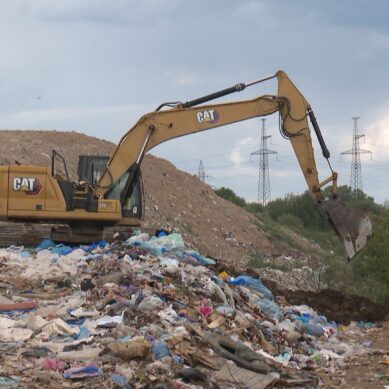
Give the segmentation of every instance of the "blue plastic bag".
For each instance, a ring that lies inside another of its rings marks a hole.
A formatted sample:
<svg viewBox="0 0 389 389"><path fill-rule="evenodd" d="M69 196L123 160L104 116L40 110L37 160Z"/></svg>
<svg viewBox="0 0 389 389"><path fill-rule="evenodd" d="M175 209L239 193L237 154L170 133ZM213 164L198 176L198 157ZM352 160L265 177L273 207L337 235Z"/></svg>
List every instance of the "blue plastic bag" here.
<svg viewBox="0 0 389 389"><path fill-rule="evenodd" d="M274 320L278 321L281 319L282 315L281 311L277 303L268 299L259 299L254 302L260 307L262 312L264 313L270 318Z"/></svg>
<svg viewBox="0 0 389 389"><path fill-rule="evenodd" d="M322 326L318 323L315 323L312 322L308 323L303 325L303 326L306 330L307 333L314 336L319 337L324 335L324 330Z"/></svg>
<svg viewBox="0 0 389 389"><path fill-rule="evenodd" d="M67 255L68 254L72 252L73 250L74 249L69 246L67 246L65 245L61 244L57 246L52 248L52 253L58 254L61 256Z"/></svg>
<svg viewBox="0 0 389 389"><path fill-rule="evenodd" d="M67 379L76 379L89 377L93 377L101 375L102 373L101 369L94 365L89 365L84 367L78 368L71 368L65 371L64 374L64 378Z"/></svg>
<svg viewBox="0 0 389 389"><path fill-rule="evenodd" d="M39 250L48 249L56 246L56 245L53 241L49 239L45 239L38 245L36 249L39 251Z"/></svg>
<svg viewBox="0 0 389 389"><path fill-rule="evenodd" d="M183 257L192 257L201 265L205 266L212 265L216 264L216 262L212 259L205 257L201 255L197 252L193 250L185 250L183 253Z"/></svg>
<svg viewBox="0 0 389 389"><path fill-rule="evenodd" d="M23 258L28 258L30 257L30 253L27 251L21 251L19 255Z"/></svg>
<svg viewBox="0 0 389 389"><path fill-rule="evenodd" d="M243 285L248 287L261 293L265 298L270 300L274 300L274 297L272 293L268 288L263 285L262 281L258 278L254 278L250 276L245 275L241 275L235 278L230 278L230 279L226 281L231 285Z"/></svg>
<svg viewBox="0 0 389 389"><path fill-rule="evenodd" d="M111 377L112 380L119 388L124 389L131 389L131 384L130 386L128 378L122 375L118 374L113 374Z"/></svg>
<svg viewBox="0 0 389 389"><path fill-rule="evenodd" d="M78 340L86 338L88 338L90 334L90 332L87 327L82 326L80 327L79 328L79 332L75 335L75 339Z"/></svg>
<svg viewBox="0 0 389 389"><path fill-rule="evenodd" d="M302 313L304 314L296 315L292 315L291 318L295 321L299 321L308 334L311 335L319 337L324 335L323 323L324 325L329 324L324 316L313 316L308 313Z"/></svg>
<svg viewBox="0 0 389 389"><path fill-rule="evenodd" d="M154 344L152 348L152 352L154 356L156 359L160 359L169 355L169 351L165 343L161 341Z"/></svg>

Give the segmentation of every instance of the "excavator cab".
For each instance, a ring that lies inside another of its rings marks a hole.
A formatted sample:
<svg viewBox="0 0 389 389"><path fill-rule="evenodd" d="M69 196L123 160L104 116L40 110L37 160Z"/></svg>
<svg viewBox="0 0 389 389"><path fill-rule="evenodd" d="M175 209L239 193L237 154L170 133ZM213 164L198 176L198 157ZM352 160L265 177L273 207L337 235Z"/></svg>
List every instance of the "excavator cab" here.
<svg viewBox="0 0 389 389"><path fill-rule="evenodd" d="M134 165L121 176L111 187L107 192L107 198L112 199L121 200L123 217L128 218L133 218L142 219L144 214L142 196L143 198L143 185L141 172L138 166Z"/></svg>
<svg viewBox="0 0 389 389"><path fill-rule="evenodd" d="M77 172L79 181L87 181L92 185L99 181L100 178L106 167L109 160L109 156L80 155L78 165Z"/></svg>
<svg viewBox="0 0 389 389"><path fill-rule="evenodd" d="M136 171L135 169L129 169L112 187L107 198L120 200L122 205L122 212L124 217L133 217L141 219L143 214L142 207L142 201L141 197L142 191L142 181L140 171ZM107 167L110 156L80 155L77 172L78 173L79 181L87 181L92 185L96 184Z"/></svg>

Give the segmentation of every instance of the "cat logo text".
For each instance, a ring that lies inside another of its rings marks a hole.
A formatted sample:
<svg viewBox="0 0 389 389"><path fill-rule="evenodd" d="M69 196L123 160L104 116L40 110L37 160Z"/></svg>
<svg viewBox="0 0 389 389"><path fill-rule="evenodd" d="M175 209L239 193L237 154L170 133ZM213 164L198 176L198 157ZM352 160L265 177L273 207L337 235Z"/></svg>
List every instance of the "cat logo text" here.
<svg viewBox="0 0 389 389"><path fill-rule="evenodd" d="M13 180L13 190L15 191L19 191L23 192L27 195L38 195L40 192L42 188L41 182L38 178L30 177L14 177Z"/></svg>
<svg viewBox="0 0 389 389"><path fill-rule="evenodd" d="M200 123L204 123L215 124L219 122L220 121L221 115L216 109L207 109L209 110L198 111L196 115L197 115L197 121Z"/></svg>

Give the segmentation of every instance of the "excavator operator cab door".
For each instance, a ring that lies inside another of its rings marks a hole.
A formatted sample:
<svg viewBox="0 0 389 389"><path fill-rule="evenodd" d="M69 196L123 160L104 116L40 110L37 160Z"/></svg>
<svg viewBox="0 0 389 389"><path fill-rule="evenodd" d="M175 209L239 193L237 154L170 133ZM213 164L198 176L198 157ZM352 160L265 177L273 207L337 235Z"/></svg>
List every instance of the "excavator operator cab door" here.
<svg viewBox="0 0 389 389"><path fill-rule="evenodd" d="M118 179L112 186L107 195L107 199L115 199L120 200L122 207L123 217L130 218L142 219L144 214L143 207L143 184L140 170L133 166Z"/></svg>
<svg viewBox="0 0 389 389"><path fill-rule="evenodd" d="M79 177L79 181L88 181L92 185L99 181L100 178L106 167L109 160L109 156L100 156L84 155L79 156L79 160L77 172Z"/></svg>
<svg viewBox="0 0 389 389"><path fill-rule="evenodd" d="M132 189L128 189L127 192L122 192L123 216L125 217L141 219L143 218L143 204L142 200L143 186L141 174L140 173L135 177L135 182Z"/></svg>

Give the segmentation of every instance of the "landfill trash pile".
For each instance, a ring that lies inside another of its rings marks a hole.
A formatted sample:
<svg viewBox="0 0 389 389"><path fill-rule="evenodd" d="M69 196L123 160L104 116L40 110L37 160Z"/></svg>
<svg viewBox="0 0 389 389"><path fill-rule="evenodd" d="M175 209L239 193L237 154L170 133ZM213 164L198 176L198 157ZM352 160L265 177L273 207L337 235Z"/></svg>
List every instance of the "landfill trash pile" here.
<svg viewBox="0 0 389 389"><path fill-rule="evenodd" d="M276 297L258 278L243 274L229 274L229 268L185 246L181 235L160 230L155 237L140 233L126 240L109 244L103 241L89 246L71 247L44 240L37 248L11 247L0 250L0 361L0 388L28 387L33 388L178 388L264 388L276 385L313 387L321 382L317 371L330 373L346 365L349 358L360 354L378 352L368 344L352 344L338 340L339 327L307 306L292 306L283 298ZM340 332L345 333L348 328L342 327Z"/></svg>

